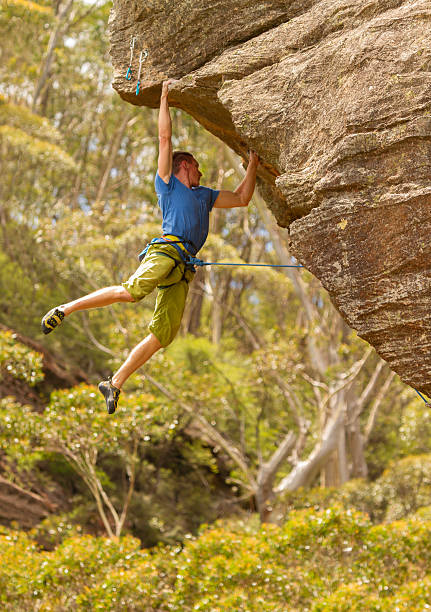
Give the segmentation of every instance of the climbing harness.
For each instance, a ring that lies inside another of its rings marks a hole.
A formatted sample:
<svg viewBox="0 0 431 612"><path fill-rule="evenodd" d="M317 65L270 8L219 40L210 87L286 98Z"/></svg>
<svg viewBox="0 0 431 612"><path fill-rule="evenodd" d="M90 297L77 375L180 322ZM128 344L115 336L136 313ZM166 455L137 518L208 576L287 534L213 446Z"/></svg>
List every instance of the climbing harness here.
<svg viewBox="0 0 431 612"><path fill-rule="evenodd" d="M431 401L426 399L417 389L414 389L414 390L421 398L424 402L426 406L426 407L431 408Z"/></svg>
<svg viewBox="0 0 431 612"><path fill-rule="evenodd" d="M144 259L148 250L151 245L158 244L171 244L177 251L180 257L182 262L185 264L185 268L189 270L195 271L194 266L195 264L190 261L195 259L187 250L183 243L189 244L195 249L194 245L190 241L181 239L182 240L173 240L164 236L152 239L150 243L147 244L143 251L139 253L138 258L140 262ZM179 262L176 259L164 252L160 251L159 253L172 258L176 263L177 266ZM180 247L179 244L183 244L183 248Z"/></svg>
<svg viewBox="0 0 431 612"><path fill-rule="evenodd" d="M136 96L138 96L140 87L140 80L142 67L142 63L144 62L148 55L148 51L146 50L142 50L140 54L139 63L139 67L137 84L136 91Z"/></svg>
<svg viewBox="0 0 431 612"><path fill-rule="evenodd" d="M259 267L284 268L302 268L305 266L299 264L295 265L270 264L252 263L240 263L218 262L206 262L193 256L189 253L183 243L191 244L194 249L195 247L190 241L183 239L174 240L163 237L153 239L138 256L140 262L143 260L151 244L164 244L168 243L175 247L187 269L195 271L195 266L201 267L213 265L224 266L236 266ZM183 244L183 249L178 245Z"/></svg>
<svg viewBox="0 0 431 612"><path fill-rule="evenodd" d="M132 36L131 35L130 46L130 59L128 68L125 76L126 80L131 80L132 76L132 64L134 49L135 44L136 40L136 37Z"/></svg>

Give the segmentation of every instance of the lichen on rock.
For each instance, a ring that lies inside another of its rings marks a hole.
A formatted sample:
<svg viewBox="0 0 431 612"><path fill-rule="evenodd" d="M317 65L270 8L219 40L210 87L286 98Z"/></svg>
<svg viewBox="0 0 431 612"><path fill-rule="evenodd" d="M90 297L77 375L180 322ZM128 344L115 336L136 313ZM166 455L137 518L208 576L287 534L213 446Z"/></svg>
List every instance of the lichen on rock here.
<svg viewBox="0 0 431 612"><path fill-rule="evenodd" d="M346 321L376 349L405 382L431 395L431 317L429 310L431 287L429 238L431 227L431 10L430 0L309 0L295 1L269 0L264 3L222 0L215 2L115 0L110 19L111 52L114 69L114 87L127 102L157 107L162 81L167 77L179 79L172 93L172 104L185 110L245 158L249 147L256 149L263 162L259 172L259 187L279 224L290 229L291 252L321 281ZM139 49L148 49L138 97L135 80L126 81L130 37L137 37L132 70L136 78Z"/></svg>

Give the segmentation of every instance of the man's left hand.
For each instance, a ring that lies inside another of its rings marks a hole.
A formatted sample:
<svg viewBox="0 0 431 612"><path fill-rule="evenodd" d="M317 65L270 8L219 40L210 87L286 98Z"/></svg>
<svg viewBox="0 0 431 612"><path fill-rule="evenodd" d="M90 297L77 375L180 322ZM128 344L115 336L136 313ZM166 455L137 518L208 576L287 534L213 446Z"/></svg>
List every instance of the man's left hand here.
<svg viewBox="0 0 431 612"><path fill-rule="evenodd" d="M249 164L251 164L257 167L260 162L260 160L257 154L254 150L250 150L249 155Z"/></svg>

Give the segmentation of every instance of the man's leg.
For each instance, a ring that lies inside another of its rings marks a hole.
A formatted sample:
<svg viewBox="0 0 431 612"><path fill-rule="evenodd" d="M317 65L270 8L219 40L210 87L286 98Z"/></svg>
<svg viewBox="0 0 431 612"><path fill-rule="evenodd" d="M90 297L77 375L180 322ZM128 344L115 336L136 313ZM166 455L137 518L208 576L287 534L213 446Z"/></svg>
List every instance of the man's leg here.
<svg viewBox="0 0 431 612"><path fill-rule="evenodd" d="M160 348L168 346L175 336L179 329L184 309L188 288L188 281L193 277L192 273L186 273L187 280L182 280L171 285L159 288L154 314L149 326L150 334L132 350L124 363L110 380L101 382L98 388L105 398L109 415L115 412L122 386L129 376L146 362Z"/></svg>
<svg viewBox="0 0 431 612"><path fill-rule="evenodd" d="M132 349L124 363L122 365L112 377L112 383L116 388L120 389L124 383L130 376L134 372L150 359L154 353L158 351L162 346L156 336L151 332L147 337Z"/></svg>
<svg viewBox="0 0 431 612"><path fill-rule="evenodd" d="M73 312L93 308L101 307L119 302L131 302L135 301L131 295L122 285L103 288L95 291L87 295L62 305L59 307L64 313L66 317Z"/></svg>
<svg viewBox="0 0 431 612"><path fill-rule="evenodd" d="M44 315L42 319L42 331L46 334L51 333L56 327L60 325L65 317L75 311L104 306L118 302L131 302L135 301L131 294L121 285L102 288L78 299L54 308Z"/></svg>
<svg viewBox="0 0 431 612"><path fill-rule="evenodd" d="M106 381L99 383L98 388L104 397L106 402L108 413L113 414L116 410L118 401L122 386L129 376L145 363L154 353L162 347L159 341L155 335L150 333L145 339L132 349L126 360L113 376Z"/></svg>

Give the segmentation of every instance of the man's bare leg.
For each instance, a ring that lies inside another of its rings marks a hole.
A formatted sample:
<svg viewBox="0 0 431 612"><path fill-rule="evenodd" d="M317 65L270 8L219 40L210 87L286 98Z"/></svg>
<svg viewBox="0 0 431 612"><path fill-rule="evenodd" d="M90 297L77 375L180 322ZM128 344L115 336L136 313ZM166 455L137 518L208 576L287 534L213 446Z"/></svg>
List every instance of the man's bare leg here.
<svg viewBox="0 0 431 612"><path fill-rule="evenodd" d="M112 377L112 384L118 389L120 389L129 376L150 359L154 353L158 351L162 346L157 338L154 334L150 333L147 337L132 349L124 363L122 365Z"/></svg>
<svg viewBox="0 0 431 612"><path fill-rule="evenodd" d="M129 376L145 363L158 350L163 347L154 334L150 333L144 340L134 347L123 364L110 380L100 382L98 388L104 397L106 402L108 413L113 414L116 410L118 401L122 386Z"/></svg>
<svg viewBox="0 0 431 612"><path fill-rule="evenodd" d="M62 322L65 317L76 311L106 306L118 302L133 302L135 301L127 290L121 285L117 285L100 289L71 302L59 306L52 309L43 316L41 324L43 333L46 334L51 333Z"/></svg>
<svg viewBox="0 0 431 612"><path fill-rule="evenodd" d="M102 288L82 297L62 305L59 307L64 313L66 317L73 312L88 309L106 306L118 302L133 302L134 300L128 291L123 286L120 285L114 286Z"/></svg>

